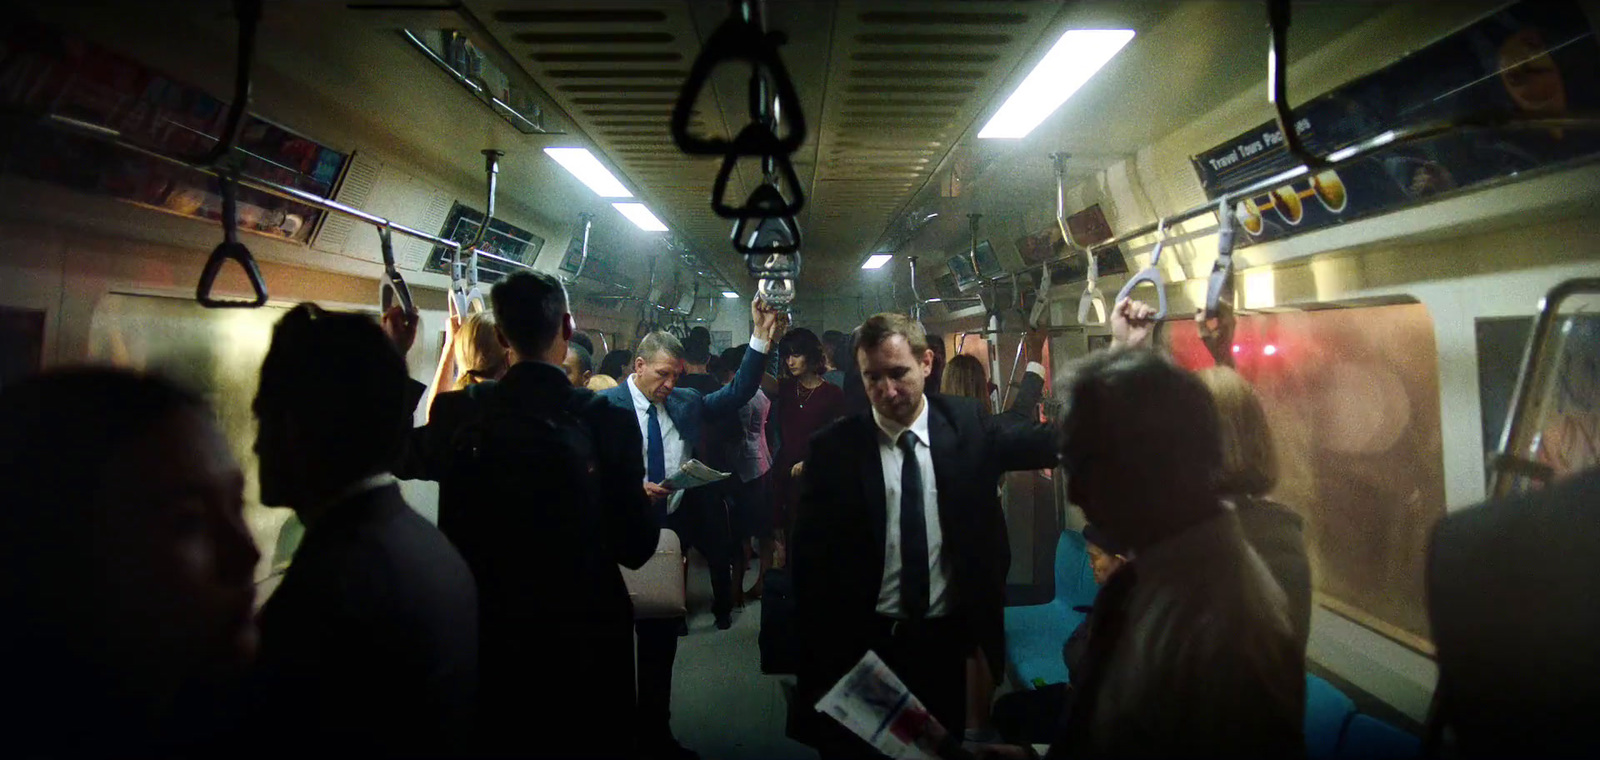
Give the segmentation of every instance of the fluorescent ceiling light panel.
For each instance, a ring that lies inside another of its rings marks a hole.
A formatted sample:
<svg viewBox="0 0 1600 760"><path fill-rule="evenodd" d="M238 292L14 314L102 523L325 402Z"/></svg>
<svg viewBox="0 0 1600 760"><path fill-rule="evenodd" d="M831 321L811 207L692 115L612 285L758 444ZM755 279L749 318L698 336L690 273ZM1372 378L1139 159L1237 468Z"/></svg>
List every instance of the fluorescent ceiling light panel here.
<svg viewBox="0 0 1600 760"><path fill-rule="evenodd" d="M1058 41L1009 97L978 134L979 138L1023 138L1053 113L1136 36L1134 30L1068 30Z"/></svg>
<svg viewBox="0 0 1600 760"><path fill-rule="evenodd" d="M656 217L643 203L631 202L618 202L611 205L641 229L648 232L663 232L670 229Z"/></svg>
<svg viewBox="0 0 1600 760"><path fill-rule="evenodd" d="M860 267L865 270L875 270L881 268L893 258L891 254L872 254Z"/></svg>
<svg viewBox="0 0 1600 760"><path fill-rule="evenodd" d="M603 198L630 198L634 195L586 148L544 148L545 153L587 186Z"/></svg>
<svg viewBox="0 0 1600 760"><path fill-rule="evenodd" d="M740 294L736 292L730 291L723 291L722 296L726 299L736 299L740 298Z"/></svg>

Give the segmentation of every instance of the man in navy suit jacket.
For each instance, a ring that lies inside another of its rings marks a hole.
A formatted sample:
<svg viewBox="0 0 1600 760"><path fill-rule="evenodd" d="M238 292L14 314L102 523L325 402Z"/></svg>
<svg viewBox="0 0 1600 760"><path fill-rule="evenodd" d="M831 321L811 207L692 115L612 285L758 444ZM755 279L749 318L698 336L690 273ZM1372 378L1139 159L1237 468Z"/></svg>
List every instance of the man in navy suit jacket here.
<svg viewBox="0 0 1600 760"><path fill-rule="evenodd" d="M768 349L777 336L777 313L761 307L759 301L751 305L755 331L733 382L710 394L676 386L683 372L684 348L677 338L665 332L650 333L639 342L632 372L620 385L597 394L615 406L635 412L644 443L640 452L647 466L642 488L651 499L661 524L678 533L686 550L695 545L706 558L712 579L716 625L724 630L731 625L731 535L725 505L713 489L696 489L676 494L661 484L696 454L706 420L734 416L757 392ZM640 729L646 755L688 758L694 754L678 746L669 727L671 675L682 619L637 621Z"/></svg>

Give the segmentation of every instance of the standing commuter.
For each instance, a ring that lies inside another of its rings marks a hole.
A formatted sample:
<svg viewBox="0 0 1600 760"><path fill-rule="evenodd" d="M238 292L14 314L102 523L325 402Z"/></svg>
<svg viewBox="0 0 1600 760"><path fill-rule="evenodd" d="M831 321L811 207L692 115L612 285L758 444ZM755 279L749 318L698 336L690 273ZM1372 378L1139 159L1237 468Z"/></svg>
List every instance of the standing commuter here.
<svg viewBox="0 0 1600 760"><path fill-rule="evenodd" d="M776 314L760 306L759 300L750 307L756 332L731 384L708 395L675 386L683 370L683 348L677 339L665 332L654 332L641 339L634 361L634 371L618 387L598 394L625 414L619 416L617 436L640 431L642 440L632 438L635 461L643 464L633 492L649 498L659 525L678 532L686 549L697 542L712 571L715 616L720 629L731 624L731 569L723 560L730 547L726 540L716 541L710 537L728 535L725 508L718 510L691 496L696 489L676 495L661 484L692 457L704 425L712 418L733 417L754 395L777 324ZM698 756L678 745L670 726L671 678L682 619L637 621L640 748L647 757L689 758Z"/></svg>
<svg viewBox="0 0 1600 760"><path fill-rule="evenodd" d="M743 576L750 557L750 540L755 539L761 551L757 587L771 565L772 519L768 482L772 461L768 421L772 402L759 388L751 401L740 409L738 418L733 424L715 426L720 438L711 444L723 451L713 466L733 473L727 499L735 540L733 592L742 602ZM736 370L748 346L739 346L723 351L717 363L718 379L725 385L732 383Z"/></svg>
<svg viewBox="0 0 1600 760"><path fill-rule="evenodd" d="M850 340L848 336L838 330L827 330L821 336L827 365L826 370L822 375L823 379L834 386L842 389L844 385L845 368L848 363L845 357L850 351Z"/></svg>
<svg viewBox="0 0 1600 760"><path fill-rule="evenodd" d="M1002 672L1004 585L1011 553L995 484L1003 471L1047 468L1056 464L1056 430L1043 423L1020 423L980 412L978 401L924 392L935 359L921 325L900 314L880 314L856 330L855 354L872 406L871 412L843 418L812 441L790 553L795 591L797 625L803 647L797 699L812 705L869 650L876 651L954 737L962 735L966 721L966 657L981 646L994 672ZM800 711L806 717L790 730L829 757L874 757L877 752L822 715Z"/></svg>
<svg viewBox="0 0 1600 760"><path fill-rule="evenodd" d="M201 399L160 379L111 368L59 370L21 381L0 391L0 481L6 487L0 521L0 644L10 698L0 716L7 751L14 757L119 757L219 755L231 752L200 732L221 727L219 716L192 712L180 706L214 703L201 686L239 674L256 650L252 573L259 556L243 518L244 476Z"/></svg>
<svg viewBox="0 0 1600 760"><path fill-rule="evenodd" d="M1111 541L1127 545L1136 557L1099 592L1085 657L1088 671L1060 739L1050 749L1053 757L1120 756L1290 757L1303 754L1304 658L1288 619L1284 594L1246 540L1236 516L1225 506L1215 484L1222 462L1216 407L1204 385L1191 374L1146 349L1127 349L1096 353L1079 365L1067 385L1068 412L1062 424L1062 458L1071 499Z"/></svg>
<svg viewBox="0 0 1600 760"><path fill-rule="evenodd" d="M1249 543L1265 563L1287 598L1291 623L1302 651L1308 642L1312 599L1312 575L1304 534L1304 520L1290 508L1268 497L1278 483L1278 458L1270 424L1260 399L1248 382L1234 370L1232 344L1237 322L1232 308L1224 301L1215 324L1205 321L1203 312L1196 315L1198 333L1216 365L1195 373L1210 392L1217 407L1221 436L1223 462L1217 486L1237 515ZM1154 342L1153 330L1139 328L1149 324L1154 310L1143 302L1124 300L1112 311L1113 331L1119 335L1116 345L1142 347Z"/></svg>
<svg viewBox="0 0 1600 760"><path fill-rule="evenodd" d="M774 460L773 493L774 523L779 542L786 542L800 507L800 477L810 450L811 440L822 429L844 415L844 393L839 387L826 383L821 376L827 364L823 347L814 333L805 329L797 329L785 335L778 348L786 375L779 383L773 406L773 420L780 445ZM749 592L751 598L759 598L763 589L758 585Z"/></svg>
<svg viewBox="0 0 1600 760"><path fill-rule="evenodd" d="M354 757L460 753L468 737L478 675L477 598L467 564L441 533L405 503L390 469L404 445L412 421L405 405L412 393L404 362L378 326L364 315L329 313L307 303L290 311L275 327L254 403L262 504L291 507L306 527L305 536L279 588L260 613L261 653L256 676L256 735L266 742L261 752L275 757L292 750Z"/></svg>
<svg viewBox="0 0 1600 760"><path fill-rule="evenodd" d="M603 357L599 367L599 373L611 377L619 383L623 381L629 373L629 366L633 355L628 350L618 349L608 353Z"/></svg>
<svg viewBox="0 0 1600 760"><path fill-rule="evenodd" d="M490 293L498 330L513 363L501 381L438 397L428 427L414 431L403 474L440 481L440 526L466 557L479 584L483 674L479 723L491 753L556 757L620 756L632 752L633 717L632 607L617 565L638 569L653 555L660 534L637 483L644 475L638 452L643 447L629 414L618 412L586 390L573 388L562 366L574 327L564 286L546 273L518 272L497 283Z"/></svg>
<svg viewBox="0 0 1600 760"><path fill-rule="evenodd" d="M582 346L574 342L569 344L567 354L563 361L562 366L572 386L578 388L586 387L589 379L593 376L593 366L591 354Z"/></svg>

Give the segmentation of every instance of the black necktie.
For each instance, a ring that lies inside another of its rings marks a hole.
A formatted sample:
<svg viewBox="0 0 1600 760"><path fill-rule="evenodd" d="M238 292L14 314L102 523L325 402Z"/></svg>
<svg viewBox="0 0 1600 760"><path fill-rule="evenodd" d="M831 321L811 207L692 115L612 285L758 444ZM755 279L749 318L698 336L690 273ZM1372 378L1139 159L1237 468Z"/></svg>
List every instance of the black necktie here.
<svg viewBox="0 0 1600 760"><path fill-rule="evenodd" d="M922 476L916 454L916 437L908 431L899 436L898 444L903 454L901 478L900 522L901 536L901 562L900 593L904 614L908 620L921 620L929 608L930 582L928 540L923 499L924 493Z"/></svg>

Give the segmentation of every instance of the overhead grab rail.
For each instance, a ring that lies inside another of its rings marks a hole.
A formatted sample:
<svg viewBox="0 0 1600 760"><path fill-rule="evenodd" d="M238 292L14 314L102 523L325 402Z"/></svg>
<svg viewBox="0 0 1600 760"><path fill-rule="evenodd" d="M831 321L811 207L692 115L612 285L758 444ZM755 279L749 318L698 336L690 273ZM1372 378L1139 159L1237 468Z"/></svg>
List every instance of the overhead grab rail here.
<svg viewBox="0 0 1600 760"><path fill-rule="evenodd" d="M1077 315L1078 322L1084 325L1099 326L1107 323L1108 315L1104 296L1098 286L1099 275L1097 257L1091 248L1079 244L1070 230L1065 209L1066 199L1066 162L1070 155L1063 153L1052 153L1057 192L1056 219L1065 243L1071 252L1081 251L1085 258L1086 270L1085 288L1080 297ZM1042 279L1044 290L1049 288L1049 267L1044 267ZM1093 322L1088 319L1091 309L1096 316ZM1033 321L1037 322L1037 315Z"/></svg>
<svg viewBox="0 0 1600 760"><path fill-rule="evenodd" d="M363 223L388 229L394 233L458 252L464 247L460 242L445 238L375 215L352 206L287 185L261 178L239 174L230 178L235 184L324 211L342 214ZM123 150L221 179L229 173L216 167L195 164L185 159L156 151L129 141L117 130L82 120L56 114L48 114L37 117L41 126L66 132L115 146ZM484 251L476 251L482 259L515 268L533 270L528 264Z"/></svg>
<svg viewBox="0 0 1600 760"><path fill-rule="evenodd" d="M1535 416L1541 405L1540 399L1550 384L1550 373L1553 368L1549 355L1562 303L1575 295L1600 294L1600 278L1579 278L1562 282L1550 290L1541 300L1524 354L1521 368L1501 437L1498 454L1493 455L1489 464L1492 476L1491 498L1508 497L1519 480L1527 478L1546 483L1557 475L1548 465L1528 459L1528 454L1533 445Z"/></svg>
<svg viewBox="0 0 1600 760"><path fill-rule="evenodd" d="M707 40L691 68L672 113L670 127L675 144L686 154L719 156L786 156L796 151L805 140L806 127L797 92L777 51L777 46L786 41L781 33L767 31L763 28L759 5L755 0L734 0L730 16ZM771 127L758 123L740 132L733 140L700 137L690 133L689 124L694 106L716 67L728 61L743 61L750 64L755 75L765 71L771 74L779 109L788 125L788 132L781 136Z"/></svg>
<svg viewBox="0 0 1600 760"><path fill-rule="evenodd" d="M686 154L722 156L723 160L713 185L711 204L714 214L736 221L730 234L733 249L746 257L748 273L759 280L757 294L772 305L787 306L793 302L802 236L795 216L804 208L805 194L790 157L805 142L806 125L798 94L777 50L786 40L782 33L765 30L761 0L733 0L728 19L711 34L694 62L673 109L670 126L675 144ZM695 136L688 127L694 109L717 66L733 61L742 62L750 67L748 104L749 120L730 140ZM760 158L762 178L742 206L731 205L727 199L728 189L740 158ZM788 255L790 259L779 262L774 254ZM788 184L787 196L779 183Z"/></svg>
<svg viewBox="0 0 1600 760"><path fill-rule="evenodd" d="M234 89L225 120L223 133L211 150L199 159L200 163L215 170L222 198L221 221L225 240L214 248L204 265L196 289L196 301L206 308L259 308L268 301L267 289L254 257L238 236L237 197L238 156L234 153L249 105L256 34L262 11L261 0L237 0L234 4L238 27ZM237 262L243 270L256 297L249 301L214 298L212 292L217 276L228 259Z"/></svg>
<svg viewBox="0 0 1600 760"><path fill-rule="evenodd" d="M562 279L567 284L572 284L582 277L588 259L590 236L594 214L587 212L580 212L578 226L575 236L581 239L579 259L577 263L575 271Z"/></svg>
<svg viewBox="0 0 1600 760"><path fill-rule="evenodd" d="M1164 279L1160 267L1160 260L1166 237L1166 218L1158 221L1156 230L1157 240L1149 265L1130 278L1119 292L1117 298L1118 303L1128 298L1140 283L1149 283L1155 287L1158 300L1158 308L1152 319L1164 319L1167 313L1167 304Z"/></svg>
<svg viewBox="0 0 1600 760"><path fill-rule="evenodd" d="M457 316L464 318L470 314L484 312L487 307L487 300L480 287L478 261L481 246L487 237L495 215L499 160L505 153L494 148L481 151L485 158L485 169L487 190L484 219L470 242L456 247L452 256L452 285L450 302ZM464 265L461 256L464 249L470 252L468 260Z"/></svg>

